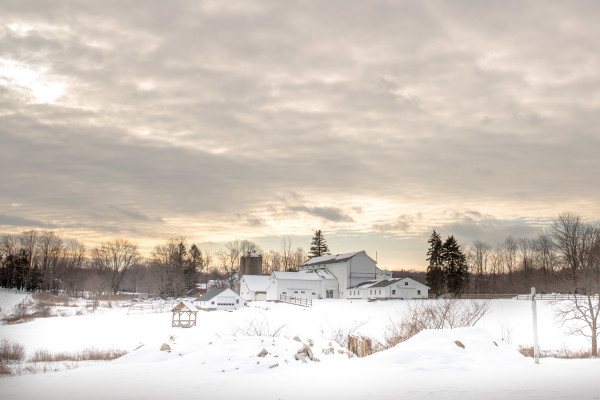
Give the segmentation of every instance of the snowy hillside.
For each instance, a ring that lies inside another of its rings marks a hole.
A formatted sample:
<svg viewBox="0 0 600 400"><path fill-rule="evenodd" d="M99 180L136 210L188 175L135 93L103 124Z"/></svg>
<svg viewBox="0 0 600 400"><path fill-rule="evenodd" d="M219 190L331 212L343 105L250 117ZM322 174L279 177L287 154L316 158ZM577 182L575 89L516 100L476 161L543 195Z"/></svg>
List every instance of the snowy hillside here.
<svg viewBox="0 0 600 400"><path fill-rule="evenodd" d="M600 384L596 378L600 363L598 359L570 360L544 358L538 366L517 351L518 345L531 346L532 331L530 302L518 300L493 300L489 313L475 327L449 330L427 330L394 347L363 358L353 356L332 339L349 332L383 342L387 326L407 309L408 301L373 302L338 300L320 300L311 309L279 303L256 302L239 311L198 312L198 326L189 329L171 328L171 312L134 311L124 306L65 317L40 318L27 323L0 326L0 337L23 344L29 356L39 349L55 352L74 352L89 348L127 350L129 354L112 361L82 363L79 368L54 372L0 377L0 399L54 398L59 399L163 399L171 393L179 397L222 399L295 399L318 398L343 399L368 398L382 399L431 398L528 398L535 399L562 398L594 398L600 391ZM582 338L569 336L554 321L550 304L539 302L540 345L542 349L587 349L588 343ZM15 303L3 295L3 309ZM166 344L171 351L159 350Z"/></svg>

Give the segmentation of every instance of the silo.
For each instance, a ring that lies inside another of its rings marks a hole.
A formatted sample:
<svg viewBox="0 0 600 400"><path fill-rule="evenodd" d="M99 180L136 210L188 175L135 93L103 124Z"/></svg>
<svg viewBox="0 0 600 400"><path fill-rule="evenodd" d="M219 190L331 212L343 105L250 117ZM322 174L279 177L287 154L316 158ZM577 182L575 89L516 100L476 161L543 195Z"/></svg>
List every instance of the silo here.
<svg viewBox="0 0 600 400"><path fill-rule="evenodd" d="M262 275L262 256L257 253L250 253L245 256L246 257L245 268L245 274L250 275Z"/></svg>

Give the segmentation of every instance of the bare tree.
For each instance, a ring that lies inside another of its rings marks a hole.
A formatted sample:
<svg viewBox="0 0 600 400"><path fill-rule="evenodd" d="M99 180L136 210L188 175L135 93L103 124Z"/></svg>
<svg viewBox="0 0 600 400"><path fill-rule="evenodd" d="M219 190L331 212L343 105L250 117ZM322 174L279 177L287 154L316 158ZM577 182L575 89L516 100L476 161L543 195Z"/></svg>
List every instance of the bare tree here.
<svg viewBox="0 0 600 400"><path fill-rule="evenodd" d="M474 276L475 292L478 293L485 293L486 289L487 289L486 280L488 269L488 260L492 247L483 241L475 240L469 250L468 255L469 262Z"/></svg>
<svg viewBox="0 0 600 400"><path fill-rule="evenodd" d="M502 242L501 247L503 252L503 256L505 269L508 273L511 287L513 283L513 274L516 268L516 262L517 255L518 245L516 240L510 236Z"/></svg>
<svg viewBox="0 0 600 400"><path fill-rule="evenodd" d="M563 325L567 325L570 330L571 334L584 336L591 340L591 353L593 357L598 357L598 346L597 341L599 333L598 327L600 308L600 296L587 295L574 295L572 299L559 301L554 302L554 312L561 321Z"/></svg>
<svg viewBox="0 0 600 400"><path fill-rule="evenodd" d="M130 267L134 264L139 256L137 248L137 244L131 242L126 239L115 239L109 241L103 242L98 246L92 250L91 254L93 265L100 274L104 276L114 294L117 294L120 287L120 283Z"/></svg>

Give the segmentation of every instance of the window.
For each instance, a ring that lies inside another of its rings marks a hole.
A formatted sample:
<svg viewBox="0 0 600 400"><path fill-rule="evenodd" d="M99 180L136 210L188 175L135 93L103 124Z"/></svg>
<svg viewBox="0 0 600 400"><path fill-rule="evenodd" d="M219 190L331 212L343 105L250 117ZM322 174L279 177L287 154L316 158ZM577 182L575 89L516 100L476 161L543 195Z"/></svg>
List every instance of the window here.
<svg viewBox="0 0 600 400"><path fill-rule="evenodd" d="M286 292L284 291L281 293L284 295L286 295Z"/></svg>
<svg viewBox="0 0 600 400"><path fill-rule="evenodd" d="M381 290L379 290L379 294L381 295Z"/></svg>
<svg viewBox="0 0 600 400"><path fill-rule="evenodd" d="M213 301L211 301L211 305L214 305L216 303Z"/></svg>
<svg viewBox="0 0 600 400"><path fill-rule="evenodd" d="M327 289L326 292L326 298L333 298L333 290L331 289Z"/></svg>
<svg viewBox="0 0 600 400"><path fill-rule="evenodd" d="M420 295L421 295L421 290L417 290L417 294Z"/></svg>
<svg viewBox="0 0 600 400"><path fill-rule="evenodd" d="M406 285L404 286L408 286L408 282L403 283Z"/></svg>
<svg viewBox="0 0 600 400"><path fill-rule="evenodd" d="M392 295L395 295L396 294L396 290L394 288L392 291Z"/></svg>
<svg viewBox="0 0 600 400"><path fill-rule="evenodd" d="M236 304L239 304L239 299L236 299Z"/></svg>

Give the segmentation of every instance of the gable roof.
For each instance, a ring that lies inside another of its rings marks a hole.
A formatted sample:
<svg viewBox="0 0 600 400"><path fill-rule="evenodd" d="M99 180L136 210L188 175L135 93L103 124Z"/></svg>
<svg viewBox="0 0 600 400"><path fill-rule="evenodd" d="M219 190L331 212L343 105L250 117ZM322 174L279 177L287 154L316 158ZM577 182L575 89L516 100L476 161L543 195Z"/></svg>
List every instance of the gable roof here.
<svg viewBox="0 0 600 400"><path fill-rule="evenodd" d="M247 286L250 291L257 292L266 292L269 285L270 276L266 275L242 275L242 281L245 281Z"/></svg>
<svg viewBox="0 0 600 400"><path fill-rule="evenodd" d="M316 270L311 270L295 272L275 271L272 273L276 279L281 280L312 280L333 279L337 279L330 272L325 269L320 269Z"/></svg>
<svg viewBox="0 0 600 400"><path fill-rule="evenodd" d="M198 310L195 305L194 305L188 301L181 301L172 309L173 313L174 311L178 311L185 310L186 308L190 311L198 311Z"/></svg>
<svg viewBox="0 0 600 400"><path fill-rule="evenodd" d="M318 257L313 257L301 265L302 266L314 265L318 264L333 263L343 262L348 260L352 258L358 254L366 252L363 250L355 252L339 254L322 256Z"/></svg>
<svg viewBox="0 0 600 400"><path fill-rule="evenodd" d="M429 287L411 278L395 278L397 279L392 279L374 280L363 282L354 286L348 289L382 288L389 286L393 284L402 282L403 281L407 281L413 287L418 286L429 289Z"/></svg>
<svg viewBox="0 0 600 400"><path fill-rule="evenodd" d="M212 288L214 289L210 289L204 294L200 297L194 300L197 301L207 301L227 290L229 288Z"/></svg>

